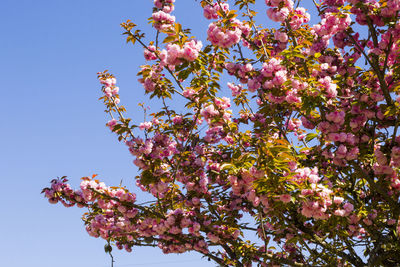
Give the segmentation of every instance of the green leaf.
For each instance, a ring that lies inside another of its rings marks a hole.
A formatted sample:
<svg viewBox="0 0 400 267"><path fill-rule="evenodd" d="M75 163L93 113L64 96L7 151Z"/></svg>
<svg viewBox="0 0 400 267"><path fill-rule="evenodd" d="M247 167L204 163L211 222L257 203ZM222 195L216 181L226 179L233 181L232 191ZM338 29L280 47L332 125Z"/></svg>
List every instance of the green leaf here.
<svg viewBox="0 0 400 267"><path fill-rule="evenodd" d="M177 33L181 32L182 30L182 25L178 23L175 23L175 29Z"/></svg>
<svg viewBox="0 0 400 267"><path fill-rule="evenodd" d="M107 253L111 253L112 251L112 246L110 244L106 244L104 247L104 251Z"/></svg>
<svg viewBox="0 0 400 267"><path fill-rule="evenodd" d="M305 141L308 142L309 142L318 136L318 134L316 133L308 133L305 138Z"/></svg>
<svg viewBox="0 0 400 267"><path fill-rule="evenodd" d="M234 165L229 163L225 163L221 165L221 170L224 170L234 168Z"/></svg>
<svg viewBox="0 0 400 267"><path fill-rule="evenodd" d="M142 172L140 180L141 184L146 185L152 184L156 182L157 180L157 178L153 175L151 171L147 170L146 170Z"/></svg>
<svg viewBox="0 0 400 267"><path fill-rule="evenodd" d="M174 35L170 36L167 36L163 41L163 43L169 43L176 40L176 36Z"/></svg>
<svg viewBox="0 0 400 267"><path fill-rule="evenodd" d="M131 34L129 35L128 36L126 40L127 43L132 42L132 44L135 44L136 40L134 36Z"/></svg>

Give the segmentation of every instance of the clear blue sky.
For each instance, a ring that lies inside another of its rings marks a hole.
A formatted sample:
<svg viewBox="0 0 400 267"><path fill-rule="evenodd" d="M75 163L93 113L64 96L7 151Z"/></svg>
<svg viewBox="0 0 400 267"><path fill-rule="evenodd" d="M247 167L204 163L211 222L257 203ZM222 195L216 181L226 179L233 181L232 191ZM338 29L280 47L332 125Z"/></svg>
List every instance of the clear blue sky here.
<svg viewBox="0 0 400 267"><path fill-rule="evenodd" d="M143 115L137 104L146 100L141 86L137 81L138 66L144 62L141 47L124 44L119 24L130 18L146 32L150 30L146 20L151 14L152 1L148 0L2 0L0 7L0 63L2 102L0 106L0 185L3 190L0 195L2 206L0 220L0 265L14 267L66 267L74 266L97 267L110 266L108 257L103 251L104 241L88 236L80 218L84 210L76 208L67 209L60 205L50 205L40 194L41 189L49 184L50 179L67 174L73 187L78 186L80 177L96 174L109 185L119 184L122 178L125 184L133 185L133 179L137 171L125 146L119 143L105 126L107 118L101 103L97 100L100 96L100 87L96 78L96 72L108 69L117 76L121 92L122 103L126 106L135 122L141 122ZM196 254L164 255L157 249L135 249L132 253L115 253L116 266L214 266ZM177 0L175 15L182 24L193 29L193 33L205 42L204 36L209 22L203 16L197 0ZM262 20L266 18L264 1L256 1Z"/></svg>

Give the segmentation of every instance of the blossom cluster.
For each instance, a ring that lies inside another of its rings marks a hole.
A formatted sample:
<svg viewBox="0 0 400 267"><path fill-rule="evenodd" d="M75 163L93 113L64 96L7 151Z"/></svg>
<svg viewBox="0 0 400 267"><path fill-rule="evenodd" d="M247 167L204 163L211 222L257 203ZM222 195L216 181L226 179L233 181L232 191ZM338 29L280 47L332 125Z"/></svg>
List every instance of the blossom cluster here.
<svg viewBox="0 0 400 267"><path fill-rule="evenodd" d="M201 50L203 45L201 41L192 40L185 42L183 46L176 43L172 44L167 44L166 49L158 50L154 45L150 45L144 48L144 58L148 61L160 59L160 66L153 66L152 69L158 70L162 70L163 66L167 66L172 70L176 65L180 65L184 60L191 62L197 59ZM146 65L142 69L148 68ZM157 79L157 77L153 77L153 80Z"/></svg>
<svg viewBox="0 0 400 267"><path fill-rule="evenodd" d="M168 13L165 12L161 10L152 14L152 17L154 21L154 26L157 30L162 31L169 30L174 25L175 21L176 18Z"/></svg>
<svg viewBox="0 0 400 267"><path fill-rule="evenodd" d="M230 25L229 29L225 29L221 27L221 22L214 22L209 25L207 32L207 38L213 45L218 46L224 48L229 48L236 44L240 42L242 38L242 35L247 36L250 32L250 27L246 24L243 23L237 19L231 19L229 23Z"/></svg>
<svg viewBox="0 0 400 267"><path fill-rule="evenodd" d="M184 59L188 61L194 61L199 55L199 51L200 51L202 47L202 42L200 41L192 40L187 42L186 42L182 48L177 44L168 44L167 47L167 52L166 63L169 65L177 65L181 63L180 59Z"/></svg>
<svg viewBox="0 0 400 267"><path fill-rule="evenodd" d="M267 10L267 14L269 18L273 21L282 23L289 19L291 30L296 30L300 28L302 24L308 23L310 20L310 14L305 11L307 10L301 7L294 8L294 2L291 0L265 0L266 5L272 7Z"/></svg>
<svg viewBox="0 0 400 267"><path fill-rule="evenodd" d="M223 13L227 14L229 11L229 4L227 3L220 3L216 2L212 5L206 5L204 8L204 17L208 19L218 19L219 17L218 13L216 13L220 10L222 10Z"/></svg>
<svg viewBox="0 0 400 267"><path fill-rule="evenodd" d="M159 9L166 13L171 13L174 9L174 5L172 4L176 1L174 0L154 0L154 6Z"/></svg>

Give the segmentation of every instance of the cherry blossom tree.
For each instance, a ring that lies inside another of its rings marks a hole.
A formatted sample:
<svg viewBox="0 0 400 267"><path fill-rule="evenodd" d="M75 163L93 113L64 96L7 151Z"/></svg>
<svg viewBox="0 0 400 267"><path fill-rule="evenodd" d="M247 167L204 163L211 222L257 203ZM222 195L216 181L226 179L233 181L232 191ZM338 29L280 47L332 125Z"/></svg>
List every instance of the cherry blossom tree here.
<svg viewBox="0 0 400 267"><path fill-rule="evenodd" d="M255 0L238 0L231 2L220 0L202 0L199 4L210 23L207 30L207 40L199 41L173 17L174 0L155 0L150 20L157 37L150 42L131 20L121 24L127 41L143 48L145 64L138 73L146 94L160 102L162 106L148 121L133 125L120 101L116 78L107 72L100 72L98 76L104 94L102 100L110 117L107 125L128 148L139 171L135 186L152 195L153 201L143 204L136 200L136 195L123 186L109 187L92 177L84 177L78 190L72 189L64 177L53 180L50 187L43 190L50 203L60 202L67 207L76 205L90 210L83 217L89 235L107 240L106 252L111 252L112 245L129 252L136 246L158 247L165 253L182 253L195 250L221 266L400 266L400 170L400 138L398 134L400 107L400 0L328 0L314 2L319 23L310 26L310 14L301 5L301 1L285 0L265 0L265 12L278 27L269 29L256 23ZM183 112L176 112L171 103L179 97ZM247 236L257 236L258 242L249 242ZM221 77L229 77L230 83L221 82Z"/></svg>

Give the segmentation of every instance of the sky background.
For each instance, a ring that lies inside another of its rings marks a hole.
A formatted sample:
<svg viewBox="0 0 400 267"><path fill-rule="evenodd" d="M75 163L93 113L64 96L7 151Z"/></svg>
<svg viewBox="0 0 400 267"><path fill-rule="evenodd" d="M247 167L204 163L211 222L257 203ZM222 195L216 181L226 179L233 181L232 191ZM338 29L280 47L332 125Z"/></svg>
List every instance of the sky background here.
<svg viewBox="0 0 400 267"><path fill-rule="evenodd" d="M145 101L154 112L158 105L147 100L142 87L137 81L138 66L144 63L142 48L125 43L119 24L130 18L141 29L149 34L146 40L150 41L155 35L147 23L147 18L152 15L152 0L2 0L0 4L0 72L1 76L0 161L0 200L3 204L0 217L0 245L1 265L13 267L66 267L74 266L97 267L110 266L110 257L103 252L105 241L91 237L85 231L81 217L85 210L49 204L39 192L54 178L67 175L74 188L79 185L80 177L95 174L108 185L117 185L122 179L134 192L139 193L133 186L137 171L127 150L105 126L108 119L101 102L97 100L101 95L100 86L96 78L96 72L107 69L117 77L121 95L121 104L125 105L135 124L143 121L143 113L137 104ZM146 266L215 266L197 254L163 255L158 249L138 248L131 253L115 251L115 267ZM209 21L204 18L198 0L177 0L176 9L173 14L184 27L192 28L192 33L206 44L205 36ZM260 13L259 21L267 21L264 1L257 0L257 9ZM138 199L146 200L146 196L139 194Z"/></svg>

